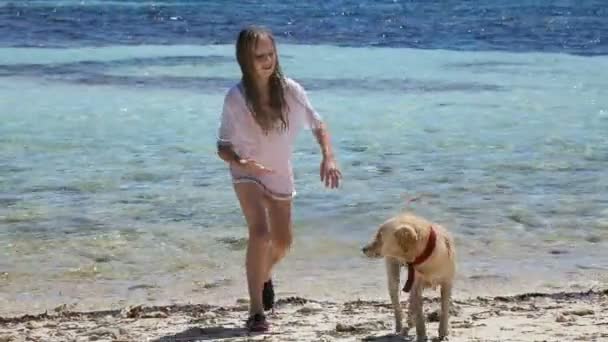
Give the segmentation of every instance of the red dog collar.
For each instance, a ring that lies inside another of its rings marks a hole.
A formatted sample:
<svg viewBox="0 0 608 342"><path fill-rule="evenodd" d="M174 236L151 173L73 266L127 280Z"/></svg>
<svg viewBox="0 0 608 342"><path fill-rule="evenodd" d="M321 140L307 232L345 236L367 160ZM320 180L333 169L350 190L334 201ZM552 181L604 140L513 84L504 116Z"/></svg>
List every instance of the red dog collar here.
<svg viewBox="0 0 608 342"><path fill-rule="evenodd" d="M417 257L413 262L407 263L408 269L408 277L403 289L404 292L409 292L412 287L414 282L415 272L414 266L418 265L426 261L434 251L436 244L436 233L433 227L431 226L429 235L427 243L425 249L422 254Z"/></svg>

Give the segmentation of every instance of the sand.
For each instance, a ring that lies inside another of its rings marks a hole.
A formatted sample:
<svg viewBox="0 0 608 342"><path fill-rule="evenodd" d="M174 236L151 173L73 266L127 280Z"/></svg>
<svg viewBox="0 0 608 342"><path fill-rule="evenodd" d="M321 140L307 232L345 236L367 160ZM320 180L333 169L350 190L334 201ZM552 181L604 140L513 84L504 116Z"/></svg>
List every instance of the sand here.
<svg viewBox="0 0 608 342"><path fill-rule="evenodd" d="M146 306L134 306L116 310L85 312L73 312L65 305L43 314L14 317L0 317L0 342L17 341L153 341L157 342L180 341L415 341L414 330L406 337L394 335L392 310L388 301L370 301L358 300L345 302L318 301L297 297L279 298L274 312L267 315L272 325L270 333L249 335L242 327L248 313L246 300L240 300L232 306L196 305ZM600 290L595 289L583 292L529 293L512 296L482 297L453 300L450 341L608 341L608 289ZM425 299L425 310L427 317L427 331L430 341L437 336L438 299L434 297Z"/></svg>

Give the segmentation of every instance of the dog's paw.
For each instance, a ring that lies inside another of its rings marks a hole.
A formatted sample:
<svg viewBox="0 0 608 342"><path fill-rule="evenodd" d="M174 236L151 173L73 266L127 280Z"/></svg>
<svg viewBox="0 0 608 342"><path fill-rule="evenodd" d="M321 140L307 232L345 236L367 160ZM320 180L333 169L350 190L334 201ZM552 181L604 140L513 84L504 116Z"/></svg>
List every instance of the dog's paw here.
<svg viewBox="0 0 608 342"><path fill-rule="evenodd" d="M429 340L426 337L426 335L416 335L416 342L426 342Z"/></svg>
<svg viewBox="0 0 608 342"><path fill-rule="evenodd" d="M445 341L449 341L448 336L448 334L447 329L440 329L439 333L437 338L433 339L433 342Z"/></svg>

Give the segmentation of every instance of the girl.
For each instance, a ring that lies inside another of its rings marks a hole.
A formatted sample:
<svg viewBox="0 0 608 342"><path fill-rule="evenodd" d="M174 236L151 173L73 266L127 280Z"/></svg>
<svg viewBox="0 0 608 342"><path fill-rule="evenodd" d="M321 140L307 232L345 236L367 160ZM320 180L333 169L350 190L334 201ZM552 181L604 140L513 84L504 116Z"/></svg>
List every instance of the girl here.
<svg viewBox="0 0 608 342"><path fill-rule="evenodd" d="M250 305L247 327L250 331L267 331L269 326L263 312L272 308L274 300L274 291L271 279L272 268L284 257L292 242L291 219L292 199L295 194L291 161L292 146L300 129L306 126L312 130L321 149L322 157L320 168L320 178L327 188L337 188L342 176L335 161L328 132L319 115L312 107L303 88L294 80L284 77L280 68L275 41L270 31L256 27L249 27L240 32L236 45L236 55L242 74L241 81L230 89L225 97L218 137L218 154L229 166L235 191L248 226L249 237L246 255L246 268Z"/></svg>

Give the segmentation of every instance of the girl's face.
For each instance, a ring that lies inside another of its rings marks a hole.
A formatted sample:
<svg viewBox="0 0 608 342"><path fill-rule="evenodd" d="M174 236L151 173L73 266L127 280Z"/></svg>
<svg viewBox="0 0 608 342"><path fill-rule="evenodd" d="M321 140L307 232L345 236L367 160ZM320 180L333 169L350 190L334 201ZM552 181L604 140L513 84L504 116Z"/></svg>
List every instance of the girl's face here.
<svg viewBox="0 0 608 342"><path fill-rule="evenodd" d="M256 77L266 80L274 73L276 66L276 54L273 42L268 36L264 35L258 39L256 44L253 50L253 64L254 70Z"/></svg>

